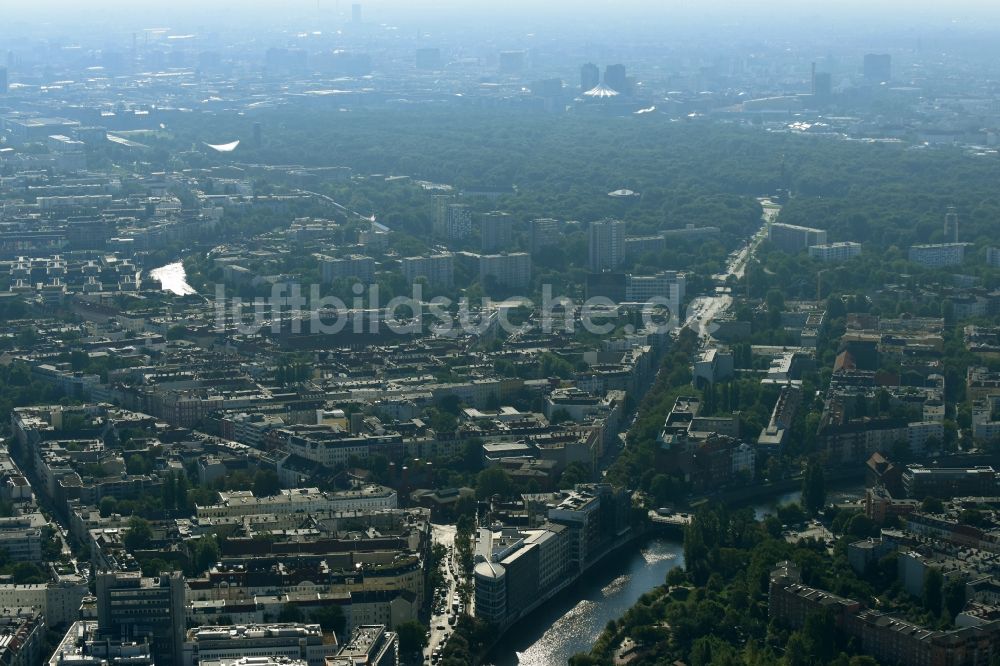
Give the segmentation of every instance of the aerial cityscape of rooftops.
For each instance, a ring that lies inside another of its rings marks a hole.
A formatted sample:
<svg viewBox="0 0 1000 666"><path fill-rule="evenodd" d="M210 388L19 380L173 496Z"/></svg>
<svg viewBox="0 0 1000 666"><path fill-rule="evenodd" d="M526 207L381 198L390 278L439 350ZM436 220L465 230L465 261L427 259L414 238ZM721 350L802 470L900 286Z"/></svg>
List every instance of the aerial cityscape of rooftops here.
<svg viewBox="0 0 1000 666"><path fill-rule="evenodd" d="M0 658L1 666L870 666L1000 666L1000 5L977 2L836 2L817 7L780 1L190 0L10 0L0 4Z"/></svg>

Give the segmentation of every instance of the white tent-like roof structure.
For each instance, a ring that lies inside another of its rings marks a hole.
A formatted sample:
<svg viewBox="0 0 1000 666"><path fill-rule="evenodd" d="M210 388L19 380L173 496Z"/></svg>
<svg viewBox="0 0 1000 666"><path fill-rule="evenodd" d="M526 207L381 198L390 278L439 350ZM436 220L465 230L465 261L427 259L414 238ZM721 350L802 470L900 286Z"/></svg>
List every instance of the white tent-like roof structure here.
<svg viewBox="0 0 1000 666"><path fill-rule="evenodd" d="M234 151L241 142L237 140L232 142L224 144L213 144L205 143L206 146L218 152L222 153L226 153Z"/></svg>
<svg viewBox="0 0 1000 666"><path fill-rule="evenodd" d="M619 92L603 84L599 84L599 85L583 93L585 97L601 99L611 98L619 96Z"/></svg>

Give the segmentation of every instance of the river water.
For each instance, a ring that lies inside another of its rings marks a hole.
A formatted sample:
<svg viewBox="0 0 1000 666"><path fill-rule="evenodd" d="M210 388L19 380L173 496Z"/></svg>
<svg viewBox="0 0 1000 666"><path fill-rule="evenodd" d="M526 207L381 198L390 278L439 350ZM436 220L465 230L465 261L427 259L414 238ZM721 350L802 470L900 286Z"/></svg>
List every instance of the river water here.
<svg viewBox="0 0 1000 666"><path fill-rule="evenodd" d="M655 538L637 548L625 549L589 571L580 581L558 595L512 628L486 661L497 666L535 666L566 665L570 657L579 652L588 652L609 620L619 618L646 592L663 583L669 569L683 564L683 548L681 542Z"/></svg>
<svg viewBox="0 0 1000 666"><path fill-rule="evenodd" d="M683 546L680 540L652 538L639 547L627 548L593 569L579 581L510 629L485 662L501 666L565 666L573 654L589 651L609 620L617 620L646 592L663 583L667 573L673 567L683 565ZM758 519L774 512L779 504L799 501L801 492L793 491L752 505ZM864 492L864 484L847 484L828 491L827 502L840 503L858 499Z"/></svg>
<svg viewBox="0 0 1000 666"><path fill-rule="evenodd" d="M865 495L865 483L849 483L828 489L826 503L841 504L856 501ZM801 491L796 490L775 497L767 501L758 503L753 506L756 518L760 520L770 514L776 514L778 505L799 502L801 498Z"/></svg>
<svg viewBox="0 0 1000 666"><path fill-rule="evenodd" d="M150 279L161 282L161 289L179 296L191 295L196 293L195 289L190 286L186 279L186 273L182 262L177 261L155 269L150 272Z"/></svg>

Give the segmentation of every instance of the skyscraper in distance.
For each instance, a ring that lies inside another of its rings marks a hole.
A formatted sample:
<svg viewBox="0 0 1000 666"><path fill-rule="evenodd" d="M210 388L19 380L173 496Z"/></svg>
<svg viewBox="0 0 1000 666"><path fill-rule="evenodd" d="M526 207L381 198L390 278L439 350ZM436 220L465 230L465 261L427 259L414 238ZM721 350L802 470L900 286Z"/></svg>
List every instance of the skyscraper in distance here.
<svg viewBox="0 0 1000 666"><path fill-rule="evenodd" d="M891 55L887 54L865 54L863 64L863 70L864 78L871 82L883 82L891 80Z"/></svg>
<svg viewBox="0 0 1000 666"><path fill-rule="evenodd" d="M469 236L472 232L472 213L467 205L454 203L452 197L445 195L436 195L434 198L435 208L434 233L449 240L458 240Z"/></svg>
<svg viewBox="0 0 1000 666"><path fill-rule="evenodd" d="M592 272L599 272L616 269L623 263L625 252L625 226L623 222L615 220L592 221L589 228L589 267Z"/></svg>
<svg viewBox="0 0 1000 666"><path fill-rule="evenodd" d="M513 218L509 213L496 211L482 215L481 222L481 243L482 251L486 253L502 252L509 251L513 238Z"/></svg>
<svg viewBox="0 0 1000 666"><path fill-rule="evenodd" d="M0 67L0 94L4 94L8 92L8 71L6 67Z"/></svg>
<svg viewBox="0 0 1000 666"><path fill-rule="evenodd" d="M580 86L582 93L596 88L600 83L600 69L596 64L590 63L586 63L581 68L581 82Z"/></svg>
<svg viewBox="0 0 1000 666"><path fill-rule="evenodd" d="M944 227L945 243L959 243L959 221L957 212L955 206L949 206L946 213Z"/></svg>
<svg viewBox="0 0 1000 666"><path fill-rule="evenodd" d="M453 196L445 194L432 195L434 207L433 232L442 236L446 235L448 212L448 206L455 202Z"/></svg>
<svg viewBox="0 0 1000 666"><path fill-rule="evenodd" d="M560 229L560 225L557 220L549 218L534 219L531 223L531 248L532 252L538 252L547 247L557 245L559 241Z"/></svg>
<svg viewBox="0 0 1000 666"><path fill-rule="evenodd" d="M628 94L628 83L626 69L625 65L621 64L609 65L605 68L604 80L604 84L608 87L622 94Z"/></svg>
<svg viewBox="0 0 1000 666"><path fill-rule="evenodd" d="M816 62L811 64L811 93L815 101L822 102L828 101L832 93L832 75L828 72L818 72L816 68Z"/></svg>

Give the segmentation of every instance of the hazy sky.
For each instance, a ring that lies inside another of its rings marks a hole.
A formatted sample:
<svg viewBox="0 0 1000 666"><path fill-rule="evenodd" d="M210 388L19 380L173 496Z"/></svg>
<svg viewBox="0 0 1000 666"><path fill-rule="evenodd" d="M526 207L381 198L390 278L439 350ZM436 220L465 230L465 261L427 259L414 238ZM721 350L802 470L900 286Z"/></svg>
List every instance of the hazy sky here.
<svg viewBox="0 0 1000 666"><path fill-rule="evenodd" d="M942 49L959 48L972 44L1000 44L1000 0L725 0L361 0L365 24L395 26L405 34L450 35L458 40L467 35L472 42L485 36L492 42L516 45L517 36L533 35L622 46L632 43L685 43L688 37L702 42L717 38L721 45L756 39L785 41L825 48L848 36L872 49L910 39L943 36ZM107 45L126 43L132 33L149 28L168 28L176 33L221 34L238 31L267 43L272 32L318 30L328 32L341 26L350 15L352 0L0 0L4 20L18 27L9 31L0 30L0 49L23 37Z"/></svg>
<svg viewBox="0 0 1000 666"><path fill-rule="evenodd" d="M996 17L1000 12L994 0L838 0L826 2L776 0L479 0L361 0L365 11L371 19L390 20L395 16L404 17L446 11L454 15L505 14L512 18L562 14L568 16L621 16L664 15L753 17L760 19L793 15L847 17L863 21L875 17L903 22L919 17L934 17L942 19ZM6 0L3 14L56 20L69 15L91 15L108 12L131 18L183 14L190 18L207 12L215 14L224 13L233 18L252 15L290 16L316 13L317 7L327 11L350 12L351 0L34 0L28 3Z"/></svg>

